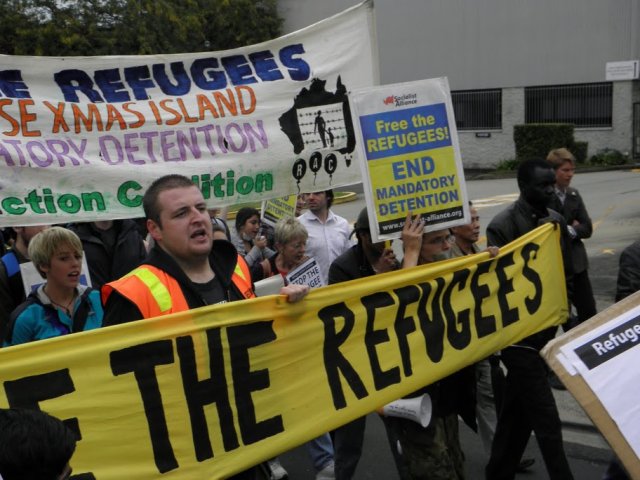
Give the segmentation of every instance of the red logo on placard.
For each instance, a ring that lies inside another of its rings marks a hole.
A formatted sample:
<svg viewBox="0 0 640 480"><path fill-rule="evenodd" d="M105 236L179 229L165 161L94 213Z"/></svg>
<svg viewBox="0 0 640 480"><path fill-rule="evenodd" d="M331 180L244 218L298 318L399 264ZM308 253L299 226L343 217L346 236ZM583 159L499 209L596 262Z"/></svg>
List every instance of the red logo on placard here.
<svg viewBox="0 0 640 480"><path fill-rule="evenodd" d="M394 96L387 96L383 101L384 104L387 105L394 103Z"/></svg>

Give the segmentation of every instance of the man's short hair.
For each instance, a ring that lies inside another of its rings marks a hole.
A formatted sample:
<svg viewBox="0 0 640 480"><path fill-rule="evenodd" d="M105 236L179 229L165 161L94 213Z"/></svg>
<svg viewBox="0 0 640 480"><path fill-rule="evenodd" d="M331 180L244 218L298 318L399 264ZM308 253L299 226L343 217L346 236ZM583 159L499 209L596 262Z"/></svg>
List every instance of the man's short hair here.
<svg viewBox="0 0 640 480"><path fill-rule="evenodd" d="M69 462L75 450L77 438L76 434L66 427L62 421L44 412L38 410L18 409L0 409L0 474L4 480L57 480Z"/></svg>
<svg viewBox="0 0 640 480"><path fill-rule="evenodd" d="M228 240L229 239L228 236L226 229L221 225L216 223L212 223L212 233L219 232L223 233L227 239Z"/></svg>
<svg viewBox="0 0 640 480"><path fill-rule="evenodd" d="M196 185L191 179L185 176L177 174L170 174L159 178L152 183L146 191L143 197L143 207L146 218L153 221L161 227L161 223L160 216L161 212L157 202L158 196L164 191L180 188L188 188Z"/></svg>
<svg viewBox="0 0 640 480"><path fill-rule="evenodd" d="M330 209L333 203L334 199L334 193L332 189L329 189L325 191L325 192L327 203L327 209Z"/></svg>
<svg viewBox="0 0 640 480"><path fill-rule="evenodd" d="M52 257L63 247L69 247L74 253L82 255L83 250L81 241L76 233L66 228L55 226L39 232L29 241L28 254L30 259L42 277L47 278L41 267L46 266L50 266Z"/></svg>
<svg viewBox="0 0 640 480"><path fill-rule="evenodd" d="M279 220L276 225L274 231L274 242L283 245L296 238L303 238L306 243L308 237L308 233L305 227L296 219L292 217L287 217Z"/></svg>
<svg viewBox="0 0 640 480"><path fill-rule="evenodd" d="M559 149L554 149L549 152L546 159L551 165L555 169L557 169L563 165L564 163L569 162L574 166L576 165L576 161L575 157L568 149L564 148L557 148Z"/></svg>
<svg viewBox="0 0 640 480"><path fill-rule="evenodd" d="M552 166L545 160L541 158L531 158L522 162L519 167L517 173L517 181L520 188L525 185L529 185L531 183L535 169L537 168L548 169L552 169Z"/></svg>

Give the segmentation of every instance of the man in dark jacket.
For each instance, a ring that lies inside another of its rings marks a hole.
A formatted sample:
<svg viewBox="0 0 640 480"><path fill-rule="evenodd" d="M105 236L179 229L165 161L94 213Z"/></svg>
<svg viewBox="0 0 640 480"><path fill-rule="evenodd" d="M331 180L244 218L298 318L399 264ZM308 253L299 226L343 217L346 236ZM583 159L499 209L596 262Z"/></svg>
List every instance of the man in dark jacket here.
<svg viewBox="0 0 640 480"><path fill-rule="evenodd" d="M464 456L459 438L458 415L471 429L477 430L475 414L475 375L473 366L464 368L409 395L404 398L414 398L426 395L431 399L432 413L429 424L425 427L415 421L391 416L384 418L388 439L400 477L404 480L413 479L446 480L461 480L465 479ZM403 261L403 268L429 264L449 258L453 238L448 228L425 233L408 239L410 243L404 242L405 249Z"/></svg>
<svg viewBox="0 0 640 480"><path fill-rule="evenodd" d="M153 182L144 195L143 202L149 232L156 243L144 264L125 278L104 285L102 291L105 304L104 326L112 325L191 309L207 305L239 300L252 295L252 286L247 267L244 278L233 277L238 256L232 244L224 240L213 240L212 225L202 193L189 178L179 175L167 175ZM288 296L288 301L298 301L306 295L308 287L300 285L289 285L282 288L280 293ZM252 468L230 478L252 480L258 477L258 469Z"/></svg>
<svg viewBox="0 0 640 480"><path fill-rule="evenodd" d="M573 291L572 302L576 308L578 323L582 323L597 313L595 301L588 273L588 259L586 249L582 240L591 237L593 231L592 222L587 211L583 200L578 191L570 186L575 170L576 160L572 153L564 147L549 152L547 159L554 169L556 177L555 192L552 202L549 206L563 215L567 224L567 229L571 244L571 262L573 273Z"/></svg>
<svg viewBox="0 0 640 480"><path fill-rule="evenodd" d="M127 219L123 220L110 220L73 224L68 227L76 233L81 240L86 258L91 279L92 287L99 290L104 284L121 277L140 264L144 259L147 253L143 241L136 224L133 220Z"/></svg>
<svg viewBox="0 0 640 480"><path fill-rule="evenodd" d="M503 404L498 419L489 462L486 468L486 480L513 479L532 431L535 433L550 480L572 480L572 476L563 446L560 418L548 379L548 369L538 351L556 335L557 327L552 327L532 335L503 350L501 358L507 369L506 383ZM520 196L518 200L496 216L487 227L487 244L501 247L548 221L559 223L562 235L566 234L566 225L562 215L546 207L554 196L555 174L550 164L541 158L524 161L520 166L517 177ZM563 250L566 278L570 284L571 270L567 250ZM563 243L564 249L569 247L565 236Z"/></svg>
<svg viewBox="0 0 640 480"><path fill-rule="evenodd" d="M366 207L358 214L354 229L358 242L332 262L328 274L329 284L333 284L365 277L398 269L399 265L392 248L383 242L372 243L368 214ZM348 480L353 477L362 452L366 419L366 415L334 430L332 434L334 451L335 475L336 480Z"/></svg>

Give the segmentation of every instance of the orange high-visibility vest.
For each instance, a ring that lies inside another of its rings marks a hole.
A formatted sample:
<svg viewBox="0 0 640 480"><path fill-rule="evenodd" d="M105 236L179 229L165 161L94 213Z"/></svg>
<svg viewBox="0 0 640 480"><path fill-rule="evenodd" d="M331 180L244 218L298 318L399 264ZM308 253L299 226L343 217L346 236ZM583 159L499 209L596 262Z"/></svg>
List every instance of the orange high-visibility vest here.
<svg viewBox="0 0 640 480"><path fill-rule="evenodd" d="M135 304L144 318L152 318L157 316L189 310L189 306L178 281L164 271L156 267L144 264L135 269L120 279L103 285L101 293L103 305L107 303L108 296L115 290L130 301ZM241 264L239 260L232 277L232 281L240 291L244 298L251 298L256 297L251 287L251 282L249 270L243 258Z"/></svg>
<svg viewBox="0 0 640 480"><path fill-rule="evenodd" d="M255 298L255 294L253 288L250 271L248 266L244 258L238 254L236 266L232 275L232 281L239 290L244 298Z"/></svg>

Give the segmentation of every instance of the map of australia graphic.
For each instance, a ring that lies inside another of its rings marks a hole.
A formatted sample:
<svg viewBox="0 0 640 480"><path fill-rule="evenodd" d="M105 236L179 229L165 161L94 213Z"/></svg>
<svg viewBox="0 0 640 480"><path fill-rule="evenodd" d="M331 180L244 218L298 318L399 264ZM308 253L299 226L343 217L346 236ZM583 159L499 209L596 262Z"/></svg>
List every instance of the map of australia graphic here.
<svg viewBox="0 0 640 480"><path fill-rule="evenodd" d="M287 136L292 144L294 153L298 154L304 151L309 152L320 150L327 150L336 151L344 155L353 152L355 145L355 137L346 89L338 76L335 92L329 92L325 90L326 81L314 78L309 88L304 87L295 98L293 107L284 113L279 119L281 129Z"/></svg>

